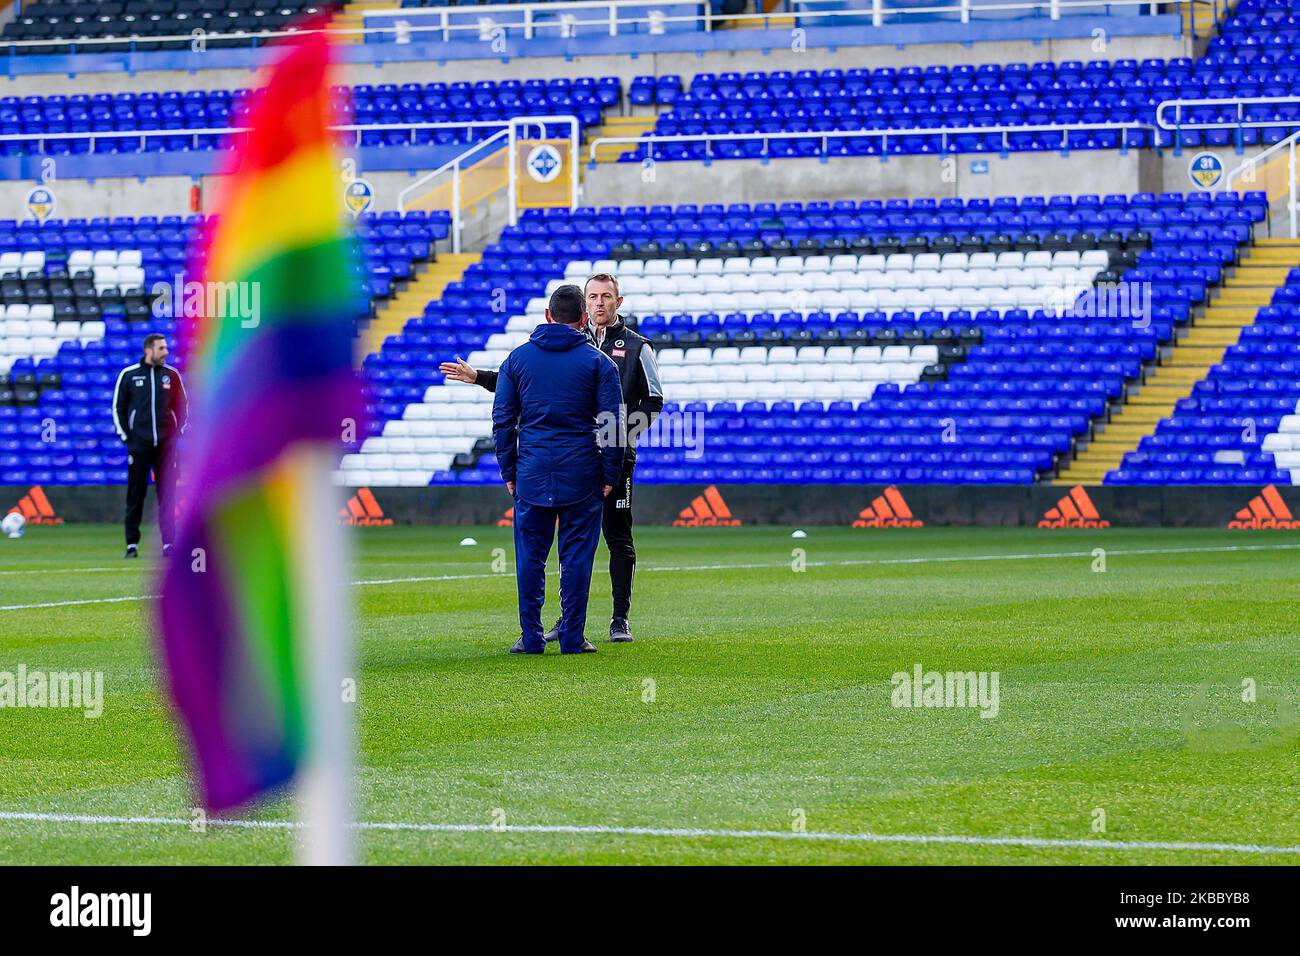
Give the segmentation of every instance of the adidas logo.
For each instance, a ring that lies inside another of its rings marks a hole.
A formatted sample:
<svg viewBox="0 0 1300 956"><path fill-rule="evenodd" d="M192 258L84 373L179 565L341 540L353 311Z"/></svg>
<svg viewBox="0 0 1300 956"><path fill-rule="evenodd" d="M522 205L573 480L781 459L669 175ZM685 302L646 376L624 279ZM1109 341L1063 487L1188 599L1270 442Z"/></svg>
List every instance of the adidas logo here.
<svg viewBox="0 0 1300 956"><path fill-rule="evenodd" d="M1043 518L1037 524L1037 528L1110 528L1110 522L1102 519L1086 491L1082 486L1076 485L1060 500L1056 506L1047 510Z"/></svg>
<svg viewBox="0 0 1300 956"><path fill-rule="evenodd" d="M342 524L353 526L393 526L393 520L385 517L383 511L369 488L361 488L348 501L346 507L340 510L339 517Z"/></svg>
<svg viewBox="0 0 1300 956"><path fill-rule="evenodd" d="M16 506L10 509L9 513L20 513L28 524L59 525L63 524L63 519L57 516L42 488L38 485L31 488L28 494L21 499Z"/></svg>
<svg viewBox="0 0 1300 956"><path fill-rule="evenodd" d="M914 516L897 487L891 485L866 508L862 511L857 519L853 521L852 527L861 528L923 527L923 521Z"/></svg>
<svg viewBox="0 0 1300 956"><path fill-rule="evenodd" d="M678 518L671 523L676 527L723 527L740 526L743 522L733 517L715 485L710 485L701 495L694 498L690 506L681 511Z"/></svg>
<svg viewBox="0 0 1300 956"><path fill-rule="evenodd" d="M505 511L502 518L497 521L497 527L514 527L514 508L512 507Z"/></svg>
<svg viewBox="0 0 1300 956"><path fill-rule="evenodd" d="M1248 505L1236 513L1235 519L1228 522L1227 527L1231 529L1300 529L1300 521L1296 520L1274 485L1269 485L1250 501Z"/></svg>

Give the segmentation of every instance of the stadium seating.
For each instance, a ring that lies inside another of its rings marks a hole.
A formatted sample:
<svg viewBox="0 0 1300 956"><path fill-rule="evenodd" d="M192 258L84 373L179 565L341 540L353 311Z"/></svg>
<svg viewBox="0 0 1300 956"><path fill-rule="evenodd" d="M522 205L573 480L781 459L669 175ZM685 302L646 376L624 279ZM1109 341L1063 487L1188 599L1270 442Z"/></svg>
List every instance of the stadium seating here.
<svg viewBox="0 0 1300 956"><path fill-rule="evenodd" d="M219 129L237 126L253 92L247 89L53 95L0 98L0 133L30 138L1 143L5 155L132 152L216 149L222 144L220 135L184 135L183 130ZM585 128L601 123L602 111L620 99L621 87L617 77L567 79L387 84L334 87L334 101L359 126L497 121L528 115L576 115ZM435 129L393 129L362 131L359 145L380 147L471 142L491 134L491 129L450 127ZM130 137L59 139L60 134L133 131L177 131L175 136Z"/></svg>
<svg viewBox="0 0 1300 956"><path fill-rule="evenodd" d="M490 451L487 392L442 381L436 363L455 352L481 367L495 367L539 319L548 288L605 269L621 275L628 313L655 344L671 412L702 416L707 439L703 456L661 446L653 429L638 474L641 481L1033 483L1051 471L1183 325L1266 213L1262 193L1141 195L719 205L531 211L458 282L365 361L374 399L372 432L360 451L343 459L342 479L350 484L492 483L499 480ZM1077 290L1122 279L1131 288L1151 289L1145 316L1069 314ZM497 289L506 293L505 315L484 307ZM587 225L599 219L601 239Z"/></svg>
<svg viewBox="0 0 1300 956"><path fill-rule="evenodd" d="M3 40L16 41L133 38L135 50L189 50L191 32L198 29L214 35L205 39L209 48L256 45L260 38L219 35L237 33L259 33L289 29L300 19L343 4L334 0L277 0L271 5L252 0L37 0L23 5L20 16L5 26ZM0 49L9 54L46 54L71 52L72 44L12 45L0 43ZM81 53L104 48L93 44L79 46ZM181 37L185 39L151 40L149 37Z"/></svg>
<svg viewBox="0 0 1300 956"><path fill-rule="evenodd" d="M171 283L187 272L187 251L203 226L203 217L149 217L50 221L42 225L0 220L0 431L0 484L92 484L125 482L125 454L107 415L116 371L138 357L141 339L148 330L174 336L176 320L154 310L154 284ZM360 254L358 266L368 299L358 305L358 324L368 322L376 302L384 299L411 274L415 264L432 256L433 244L448 237L449 221L446 213L364 216L358 225Z"/></svg>
<svg viewBox="0 0 1300 956"><path fill-rule="evenodd" d="M1207 58L1234 59L1253 65L1300 53L1300 32L1295 19L1299 7L1291 0L1240 0L1219 24L1218 36L1211 39L1207 49Z"/></svg>
<svg viewBox="0 0 1300 956"><path fill-rule="evenodd" d="M1291 483L1287 473L1300 477L1300 296L1300 269L1294 269L1268 306L1263 307L1205 379L1195 385L1192 395L1178 402L1174 415L1161 421L1155 433L1143 439L1136 450L1127 454L1120 468L1106 474L1106 484L1240 484Z"/></svg>
<svg viewBox="0 0 1300 956"><path fill-rule="evenodd" d="M1171 98L1290 97L1300 68L1300 54L1273 45L1249 58L1221 50L1199 59L1132 59L942 66L697 74L685 90L680 76L637 77L628 88L632 104L669 106L656 122L655 134L670 136L783 133L809 133L806 138L666 142L654 145L655 159L682 160L770 157L939 153L944 145L939 132L880 138L832 136L823 144L822 135L834 131L1068 124L1142 123L1152 128L1022 132L953 134L945 145L950 152L1040 151L1131 147L1256 145L1277 142L1300 125L1300 103L1261 103L1247 108L1246 120L1294 122L1294 126L1172 131L1155 128L1156 105ZM1228 122L1237 119L1234 105L1188 107L1182 114L1186 122ZM642 161L650 152L645 145L622 156L624 162Z"/></svg>

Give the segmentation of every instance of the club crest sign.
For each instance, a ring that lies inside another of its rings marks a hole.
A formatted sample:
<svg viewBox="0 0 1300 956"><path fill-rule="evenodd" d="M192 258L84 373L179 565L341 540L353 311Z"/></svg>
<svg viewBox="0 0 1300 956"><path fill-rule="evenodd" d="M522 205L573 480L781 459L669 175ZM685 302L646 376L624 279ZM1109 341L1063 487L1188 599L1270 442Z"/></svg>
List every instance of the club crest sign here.
<svg viewBox="0 0 1300 956"><path fill-rule="evenodd" d="M1192 184L1203 190L1211 190L1216 188L1222 180L1224 175L1224 169L1222 161L1214 153L1203 152L1193 156L1189 164L1188 173Z"/></svg>
<svg viewBox="0 0 1300 956"><path fill-rule="evenodd" d="M354 218L358 217L369 209L373 203L375 194L373 186L366 180L358 178L348 183L345 190L344 201L347 211L352 214Z"/></svg>
<svg viewBox="0 0 1300 956"><path fill-rule="evenodd" d="M56 202L54 194L48 187L38 186L30 191L26 200L26 207L29 214L39 222L43 223L52 215L56 207Z"/></svg>
<svg viewBox="0 0 1300 956"><path fill-rule="evenodd" d="M561 173L563 169L563 161L558 149L549 143L543 143L533 148L529 153L525 163L529 176L538 183L544 184L553 182Z"/></svg>

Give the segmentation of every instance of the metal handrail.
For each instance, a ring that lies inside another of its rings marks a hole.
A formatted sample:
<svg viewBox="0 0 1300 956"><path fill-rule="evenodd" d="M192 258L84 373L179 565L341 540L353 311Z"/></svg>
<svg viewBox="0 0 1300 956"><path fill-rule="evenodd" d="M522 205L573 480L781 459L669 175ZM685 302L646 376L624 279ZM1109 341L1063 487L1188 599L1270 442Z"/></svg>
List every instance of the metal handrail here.
<svg viewBox="0 0 1300 956"><path fill-rule="evenodd" d="M0 134L0 142L37 142L41 150L47 140L84 140L107 139L141 139L170 137L230 136L248 132L249 127L239 127L129 130L27 134ZM395 130L412 131L424 129L498 128L508 126L511 120L491 121L452 121L407 123L341 124L329 127L331 131L357 133ZM521 116L518 120L536 122L537 117ZM359 145L359 135L354 141L354 145Z"/></svg>
<svg viewBox="0 0 1300 956"><path fill-rule="evenodd" d="M97 52L142 44L189 42L192 52L204 53L209 39L269 41L309 33L324 33L338 37L393 35L400 44L425 33L438 34L445 42L456 32L477 33L482 29L478 22L450 23L453 15L489 16L494 13L524 13L523 23L491 23L494 27L523 29L524 39L532 39L539 24L532 19L535 12L558 18L541 24L546 27L564 26L564 11L607 8L609 36L619 36L619 27L650 26L653 33L667 23L699 23L703 31L712 31L716 23L760 21L794 16L804 20L824 19L831 25L838 18L871 16L873 26L882 26L884 17L901 18L939 14L958 14L964 24L982 12L1041 11L1057 21L1064 10L1085 9L1107 10L1116 7L1151 7L1153 15L1160 4L1151 0L1038 0L974 5L968 0L943 5L903 8L886 8L881 0L874 0L871 9L778 11L729 15L715 13L706 3L703 12L676 16L663 15L655 11L645 17L618 17L618 10L648 6L649 0L571 0L564 2L456 7L397 8L363 11L363 19L377 16L400 17L398 24L375 27L332 27L310 30L294 29L251 31L210 31L201 27L182 34L93 37L68 36L36 40L0 40L11 56L18 50L70 46L90 48L84 52ZM1211 6L1217 21L1220 0L1178 0L1178 6ZM410 21L437 16L439 23L425 26ZM575 25L590 26L601 20L570 21Z"/></svg>
<svg viewBox="0 0 1300 956"><path fill-rule="evenodd" d="M398 17L407 20L436 17L442 22L435 28L423 28L412 25L404 29L414 32L424 29L455 30L480 30L478 22L448 27L449 17L456 14L489 17L494 13L524 14L523 22L492 25L523 27L528 39L537 25L531 18L534 13L555 14L578 9L609 9L610 35L617 35L618 24L657 24L699 21L706 30L712 30L714 22L746 22L795 17L802 19L861 17L871 14L874 26L880 26L884 17L899 17L959 14L962 22L969 22L973 13L1019 11L1046 11L1053 20L1060 19L1062 11L1088 8L1149 7L1154 16L1160 4L1151 0L1025 0L977 5L968 0L917 7L885 7L883 0L873 0L871 8L821 10L811 9L794 10L789 2L783 9L761 12L727 14L715 13L708 4L703 12L673 16L663 15L618 19L615 12L620 9L648 6L650 0L571 0L564 2L477 5L473 7L373 8L362 11L363 18ZM1220 0L1178 0L1178 5L1208 6L1217 14ZM588 26L600 22L593 19L573 22ZM394 33L395 26L384 26L382 30ZM547 26L560 25L563 21L550 21Z"/></svg>
<svg viewBox="0 0 1300 956"><path fill-rule="evenodd" d="M1291 237L1296 239L1298 230L1300 209L1297 193L1297 143L1300 139L1300 130L1259 152L1230 171L1223 178L1223 190L1227 191L1231 189L1234 182L1248 174L1252 176L1266 158L1285 149L1288 155L1288 201L1287 205Z"/></svg>
<svg viewBox="0 0 1300 956"><path fill-rule="evenodd" d="M1242 126L1257 127L1300 126L1300 119L1282 121L1247 120L1243 114L1243 107L1256 104L1277 104L1300 103L1300 96L1273 96L1269 97L1238 97L1165 100L1158 104L1156 111L1156 121L1160 128L1169 131L1184 129L1208 129L1231 128ZM1224 106L1235 105L1237 112L1237 120L1202 122L1198 123L1182 122L1180 118L1183 107ZM1174 122L1171 126L1162 116L1164 110L1172 106L1176 112Z"/></svg>
<svg viewBox="0 0 1300 956"><path fill-rule="evenodd" d="M452 252L458 254L461 250L461 234L463 226L461 215L461 172L464 162L472 155L497 140L508 137L510 131L507 125L487 139L480 141L433 171L421 177L398 193L398 211L404 214L406 210L406 197L448 170L452 170L452 191L451 228Z"/></svg>
<svg viewBox="0 0 1300 956"><path fill-rule="evenodd" d="M579 142L581 134L581 124L576 116L553 115L538 117L520 117L509 120L508 167L508 223L513 226L518 222L518 189L516 151L518 143L518 129L538 126L545 138L545 124L563 122L569 125L570 131L569 155L570 159L570 208L577 207L580 197Z"/></svg>
<svg viewBox="0 0 1300 956"><path fill-rule="evenodd" d="M941 136L941 152L946 153L947 137L953 135L976 134L1000 134L1003 139L1003 150L1008 151L1007 136L1012 133L1027 132L1062 132L1062 148L1068 148L1068 132L1080 130L1137 129L1154 130L1150 124L1135 121L1126 123L1100 123L1054 124L1008 126L916 127L878 130L787 131L768 133L736 133L645 135L640 137L598 137L590 141L588 163L594 165L597 150L601 145L610 144L631 145L676 142L704 142L708 144L718 141L792 139L821 139L824 152L830 138L881 138L883 147L890 137L924 136Z"/></svg>

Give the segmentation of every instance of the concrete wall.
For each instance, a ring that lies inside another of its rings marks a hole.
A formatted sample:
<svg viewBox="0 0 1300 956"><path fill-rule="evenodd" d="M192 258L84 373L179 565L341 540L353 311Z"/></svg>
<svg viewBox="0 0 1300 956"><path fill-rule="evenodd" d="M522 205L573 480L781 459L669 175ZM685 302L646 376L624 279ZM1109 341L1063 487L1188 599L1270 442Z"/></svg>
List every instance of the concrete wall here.
<svg viewBox="0 0 1300 956"><path fill-rule="evenodd" d="M706 166L702 163L663 162L648 170L635 163L603 165L587 172L582 202L589 205L830 200L849 198L977 197L1130 192L1161 189L1162 168L1154 154L1132 150L1122 154L1117 151L1076 151L1064 157L1056 153L1011 153L1006 158L985 154L967 154L946 159L930 156L895 156L884 162L877 158L783 159L764 164L757 160L725 160ZM987 164L987 173L975 172L980 163Z"/></svg>
<svg viewBox="0 0 1300 956"><path fill-rule="evenodd" d="M153 177L143 181L132 178L108 178L96 180L58 180L48 185L56 195L58 217L86 217L128 215L184 215L190 212L190 188L197 181L201 188L202 211L211 212L218 195L220 176L194 178L184 177ZM367 173L362 171L375 189L375 211L396 210L399 192L419 177L405 172L385 172ZM0 218L27 219L26 197L35 183L6 181L0 184ZM339 191L341 207L344 182L340 172Z"/></svg>
<svg viewBox="0 0 1300 956"><path fill-rule="evenodd" d="M1191 56L1191 40L1182 36L1115 37L1108 40L1062 39L1039 41L991 41L968 45L956 43L915 44L904 47L862 46L836 49L779 49L766 53L756 50L655 53L636 56L614 55L583 57L522 57L506 60L395 62L381 65L351 64L340 69L340 83L359 84L517 79L615 75L621 77L625 88L635 76L677 74L688 77L698 72L790 70L947 64L951 65L992 63ZM90 74L13 76L0 83L0 95L36 95L136 91L150 89L222 89L256 85L258 71L246 69L216 69L193 72L164 71L136 74L123 72Z"/></svg>
<svg viewBox="0 0 1300 956"><path fill-rule="evenodd" d="M1055 153L1012 153L1007 156L968 154L945 160L932 156L895 156L884 162L877 158L783 159L765 163L755 160L723 160L712 164L663 162L649 170L636 163L602 165L584 170L583 203L594 205L614 205L726 201L741 202L886 197L966 197L1192 190L1187 166L1200 149L1186 149L1179 155L1149 151L1076 151L1065 157ZM143 181L135 179L60 180L51 184L59 203L56 215L81 217L189 213L191 177L156 177ZM363 172L376 190L376 211L396 209L400 192L418 177L406 172ZM25 198L34 183L0 182L0 218L26 218ZM1252 149L1240 156L1230 147L1211 149L1229 171L1260 150ZM200 177L203 210L210 212L217 197L219 177ZM494 214L486 221L471 220L474 238L481 241L500 221ZM987 163L987 173L974 172L978 163Z"/></svg>
<svg viewBox="0 0 1300 956"><path fill-rule="evenodd" d="M583 202L590 205L831 200L850 198L980 197L1152 191L1186 191L1191 188L1186 169L1194 150L1179 156L1132 150L1122 154L1117 151L1076 151L1066 156L1055 153L1011 153L1005 158L988 154L967 154L946 159L930 156L894 156L883 162L877 157L818 159L726 160L707 165L697 162L661 162L650 170L637 163L605 164L584 171ZM53 183L60 217L189 213L191 177L155 177L143 182L135 179L64 180ZM418 178L406 172L363 172L375 188L377 211L396 210L399 192ZM467 217L466 241L471 249L492 236L503 221L496 206ZM0 183L0 217L25 218L24 202L32 183ZM219 177L202 177L202 210L211 211L217 198ZM1243 159L1229 149L1218 151L1229 170ZM986 163L988 172L975 171Z"/></svg>

